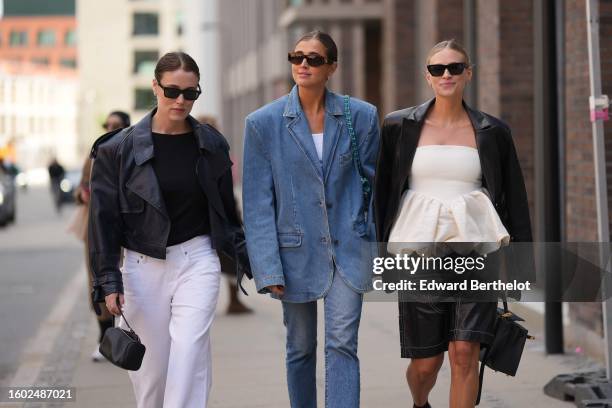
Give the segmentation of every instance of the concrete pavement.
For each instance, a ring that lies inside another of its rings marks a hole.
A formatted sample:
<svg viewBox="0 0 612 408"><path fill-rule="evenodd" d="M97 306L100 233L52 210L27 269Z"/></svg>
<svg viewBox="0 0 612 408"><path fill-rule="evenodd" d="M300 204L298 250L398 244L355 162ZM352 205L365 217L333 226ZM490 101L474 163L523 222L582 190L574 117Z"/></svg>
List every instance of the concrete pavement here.
<svg viewBox="0 0 612 408"><path fill-rule="evenodd" d="M280 304L262 295L251 295L245 300L256 313L243 316L228 316L224 314L228 296L225 286L221 294L216 320L213 329L214 377L210 408L284 408L289 406L284 373L284 334ZM86 310L86 297L78 296L63 322L56 315L53 321L45 324L72 328L73 335L56 346L61 349L76 350L74 354L66 353L65 359L75 361L59 363L47 358L47 365L43 365L37 378L55 381L76 387L77 401L63 406L95 408L111 406L115 408L133 407L135 403L127 373L107 363L92 363L89 357L96 344L97 326L92 316ZM362 378L362 407L411 407L411 398L403 377L408 360L399 359L399 341L397 333L397 306L393 303L378 303L368 302L364 306L360 335L360 351ZM542 393L543 385L557 374L593 369L598 365L579 355L549 356L544 355L541 332L542 322L539 314L521 310L528 315L528 327L536 336L536 340L529 342L517 377L513 378L487 370L481 407L573 407L574 405L549 398ZM433 407L448 407L449 368L445 362L430 401ZM319 344L318 388L319 403L322 407L324 385L322 339L320 335ZM246 289L253 294L255 290L250 283ZM320 315L320 334L324 324ZM54 377L55 370L64 373ZM76 293L85 294L84 287ZM45 406L61 406L59 403Z"/></svg>

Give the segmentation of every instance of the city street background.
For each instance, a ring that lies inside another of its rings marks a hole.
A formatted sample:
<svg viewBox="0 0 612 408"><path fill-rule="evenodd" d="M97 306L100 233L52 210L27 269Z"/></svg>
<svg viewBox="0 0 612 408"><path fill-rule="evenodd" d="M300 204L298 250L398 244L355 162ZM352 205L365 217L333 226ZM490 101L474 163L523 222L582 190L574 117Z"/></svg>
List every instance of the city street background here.
<svg viewBox="0 0 612 408"><path fill-rule="evenodd" d="M525 180L535 240L542 242L605 242L598 234L595 155L589 107L590 80L601 79L602 93L612 94L612 0L147 0L0 0L0 386L69 385L77 388L77 403L68 406L91 407L133 407L134 400L127 373L107 363L93 363L89 358L97 343L97 324L88 304L82 242L65 232L75 207L66 203L58 215L48 184L47 167L55 157L65 167L67 176L61 183L62 197L69 197L94 140L104 133L102 126L111 110L126 111L136 123L154 106L151 84L156 61L167 51L183 50L193 56L200 68L202 93L191 114L214 123L230 143L236 189L241 182L244 119L247 114L287 93L293 84L286 56L301 35L316 28L330 33L339 46L339 65L328 86L332 91L368 101L377 107L381 120L392 111L420 104L433 96L424 79L426 54L436 42L453 38L465 45L475 65L473 80L466 89L465 101L472 107L498 117L510 126ZM537 339L529 341L516 379L487 370L482 407L555 407L574 406L545 396L541 388L556 375L603 367L605 359L605 327L601 303L569 303L513 305ZM214 374L211 407L288 407L284 368L284 331L279 303L254 293L252 283L247 284L251 296L244 298L254 315L226 316L227 288L223 288L213 331ZM362 407L407 407L412 402L403 376L407 361L399 358L398 312L395 303L365 303L360 338ZM601 162L609 171L601 177L612 209L612 128L608 120L603 130ZM434 407L446 406L450 374L445 364L431 400ZM591 73L588 32L592 23L598 26L600 66ZM319 341L319 403L323 403L323 343ZM594 6L600 17L587 20L586 5ZM546 260L537 266L548 270ZM61 404L28 404L35 407Z"/></svg>
<svg viewBox="0 0 612 408"><path fill-rule="evenodd" d="M48 186L40 185L19 193L19 211L17 224L0 230L0 289L0 313L2 328L0 335L0 386L56 385L76 387L76 403L65 403L66 407L100 408L112 406L117 408L134 407L134 399L127 372L104 362L93 363L89 357L96 346L97 325L87 303L86 278L80 242L65 230L75 206L66 206L59 217L55 212ZM280 304L266 296L257 295L250 281L246 286L250 295L244 300L255 312L249 315L233 316L224 314L228 299L226 287L222 289L212 333L213 349L213 387L210 408L288 408L284 364L284 331ZM400 359L396 303L368 302L364 305L359 340L359 355L361 362L362 406L366 408L384 407L397 408L409 406L411 398L403 376L408 360ZM546 356L542 340L543 318L527 309L520 309L519 314L528 312L526 325L537 339L528 342L518 375L514 378L487 370L481 406L500 408L526 406L542 408L575 406L547 397L542 391L543 386L557 374L595 369L601 366L582 355L574 353L558 356ZM449 366L445 363L430 401L434 407L447 406L447 395L450 383ZM321 404L324 390L323 339L319 335L319 358L317 386ZM0 406L22 406L22 404L0 404ZM63 406L57 404L25 406ZM323 322L320 318L319 327L323 332Z"/></svg>

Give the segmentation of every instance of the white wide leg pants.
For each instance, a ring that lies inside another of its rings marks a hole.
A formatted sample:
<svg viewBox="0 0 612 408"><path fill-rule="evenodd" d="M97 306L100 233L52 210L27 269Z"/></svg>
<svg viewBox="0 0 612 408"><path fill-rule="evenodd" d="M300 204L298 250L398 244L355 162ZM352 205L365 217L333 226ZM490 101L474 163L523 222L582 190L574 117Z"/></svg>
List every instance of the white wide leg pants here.
<svg viewBox="0 0 612 408"><path fill-rule="evenodd" d="M206 407L212 381L210 330L213 320L220 287L220 262L208 236L199 236L180 244L168 247L166 260L159 260L127 249L122 272L125 298L124 315L145 346L146 350L141 369L129 372L139 408L175 408ZM121 327L126 328L125 322L121 322Z"/></svg>

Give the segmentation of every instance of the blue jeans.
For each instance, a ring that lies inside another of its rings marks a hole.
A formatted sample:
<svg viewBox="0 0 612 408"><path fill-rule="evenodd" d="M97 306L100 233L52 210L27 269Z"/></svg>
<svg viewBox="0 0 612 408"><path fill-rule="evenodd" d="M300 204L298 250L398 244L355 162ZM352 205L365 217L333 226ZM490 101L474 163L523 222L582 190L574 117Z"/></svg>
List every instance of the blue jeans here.
<svg viewBox="0 0 612 408"><path fill-rule="evenodd" d="M325 341L325 408L355 408L359 407L360 393L360 384L359 361L357 354L358 334L362 304L362 295L349 288L336 270L334 274L332 285L324 299ZM317 335L317 301L305 303L296 303L282 302L283 307L284 323L287 330L286 351L286 359L287 379L291 408L316 408L316 357Z"/></svg>

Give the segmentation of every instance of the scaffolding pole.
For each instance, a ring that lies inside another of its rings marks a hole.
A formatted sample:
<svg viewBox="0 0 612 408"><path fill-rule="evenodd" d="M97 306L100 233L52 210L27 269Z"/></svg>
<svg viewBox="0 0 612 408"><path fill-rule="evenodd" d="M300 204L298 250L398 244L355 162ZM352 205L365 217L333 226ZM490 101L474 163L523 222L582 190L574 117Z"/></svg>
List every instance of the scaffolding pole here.
<svg viewBox="0 0 612 408"><path fill-rule="evenodd" d="M586 0L586 8L588 44L590 95L589 102L594 154L594 163L596 190L597 220L598 228L598 238L602 248L600 265L606 265L605 272L609 274L610 270L606 254L610 238L609 234L608 203L605 152L604 130L603 121L608 119L609 102L606 96L601 94L601 74L599 32L599 0ZM612 326L612 299L609 293L602 292L603 296L602 307L606 365L606 376L610 381L612 373L612 364L611 360L612 350L612 341L609 330ZM602 291L606 288L602 286Z"/></svg>

